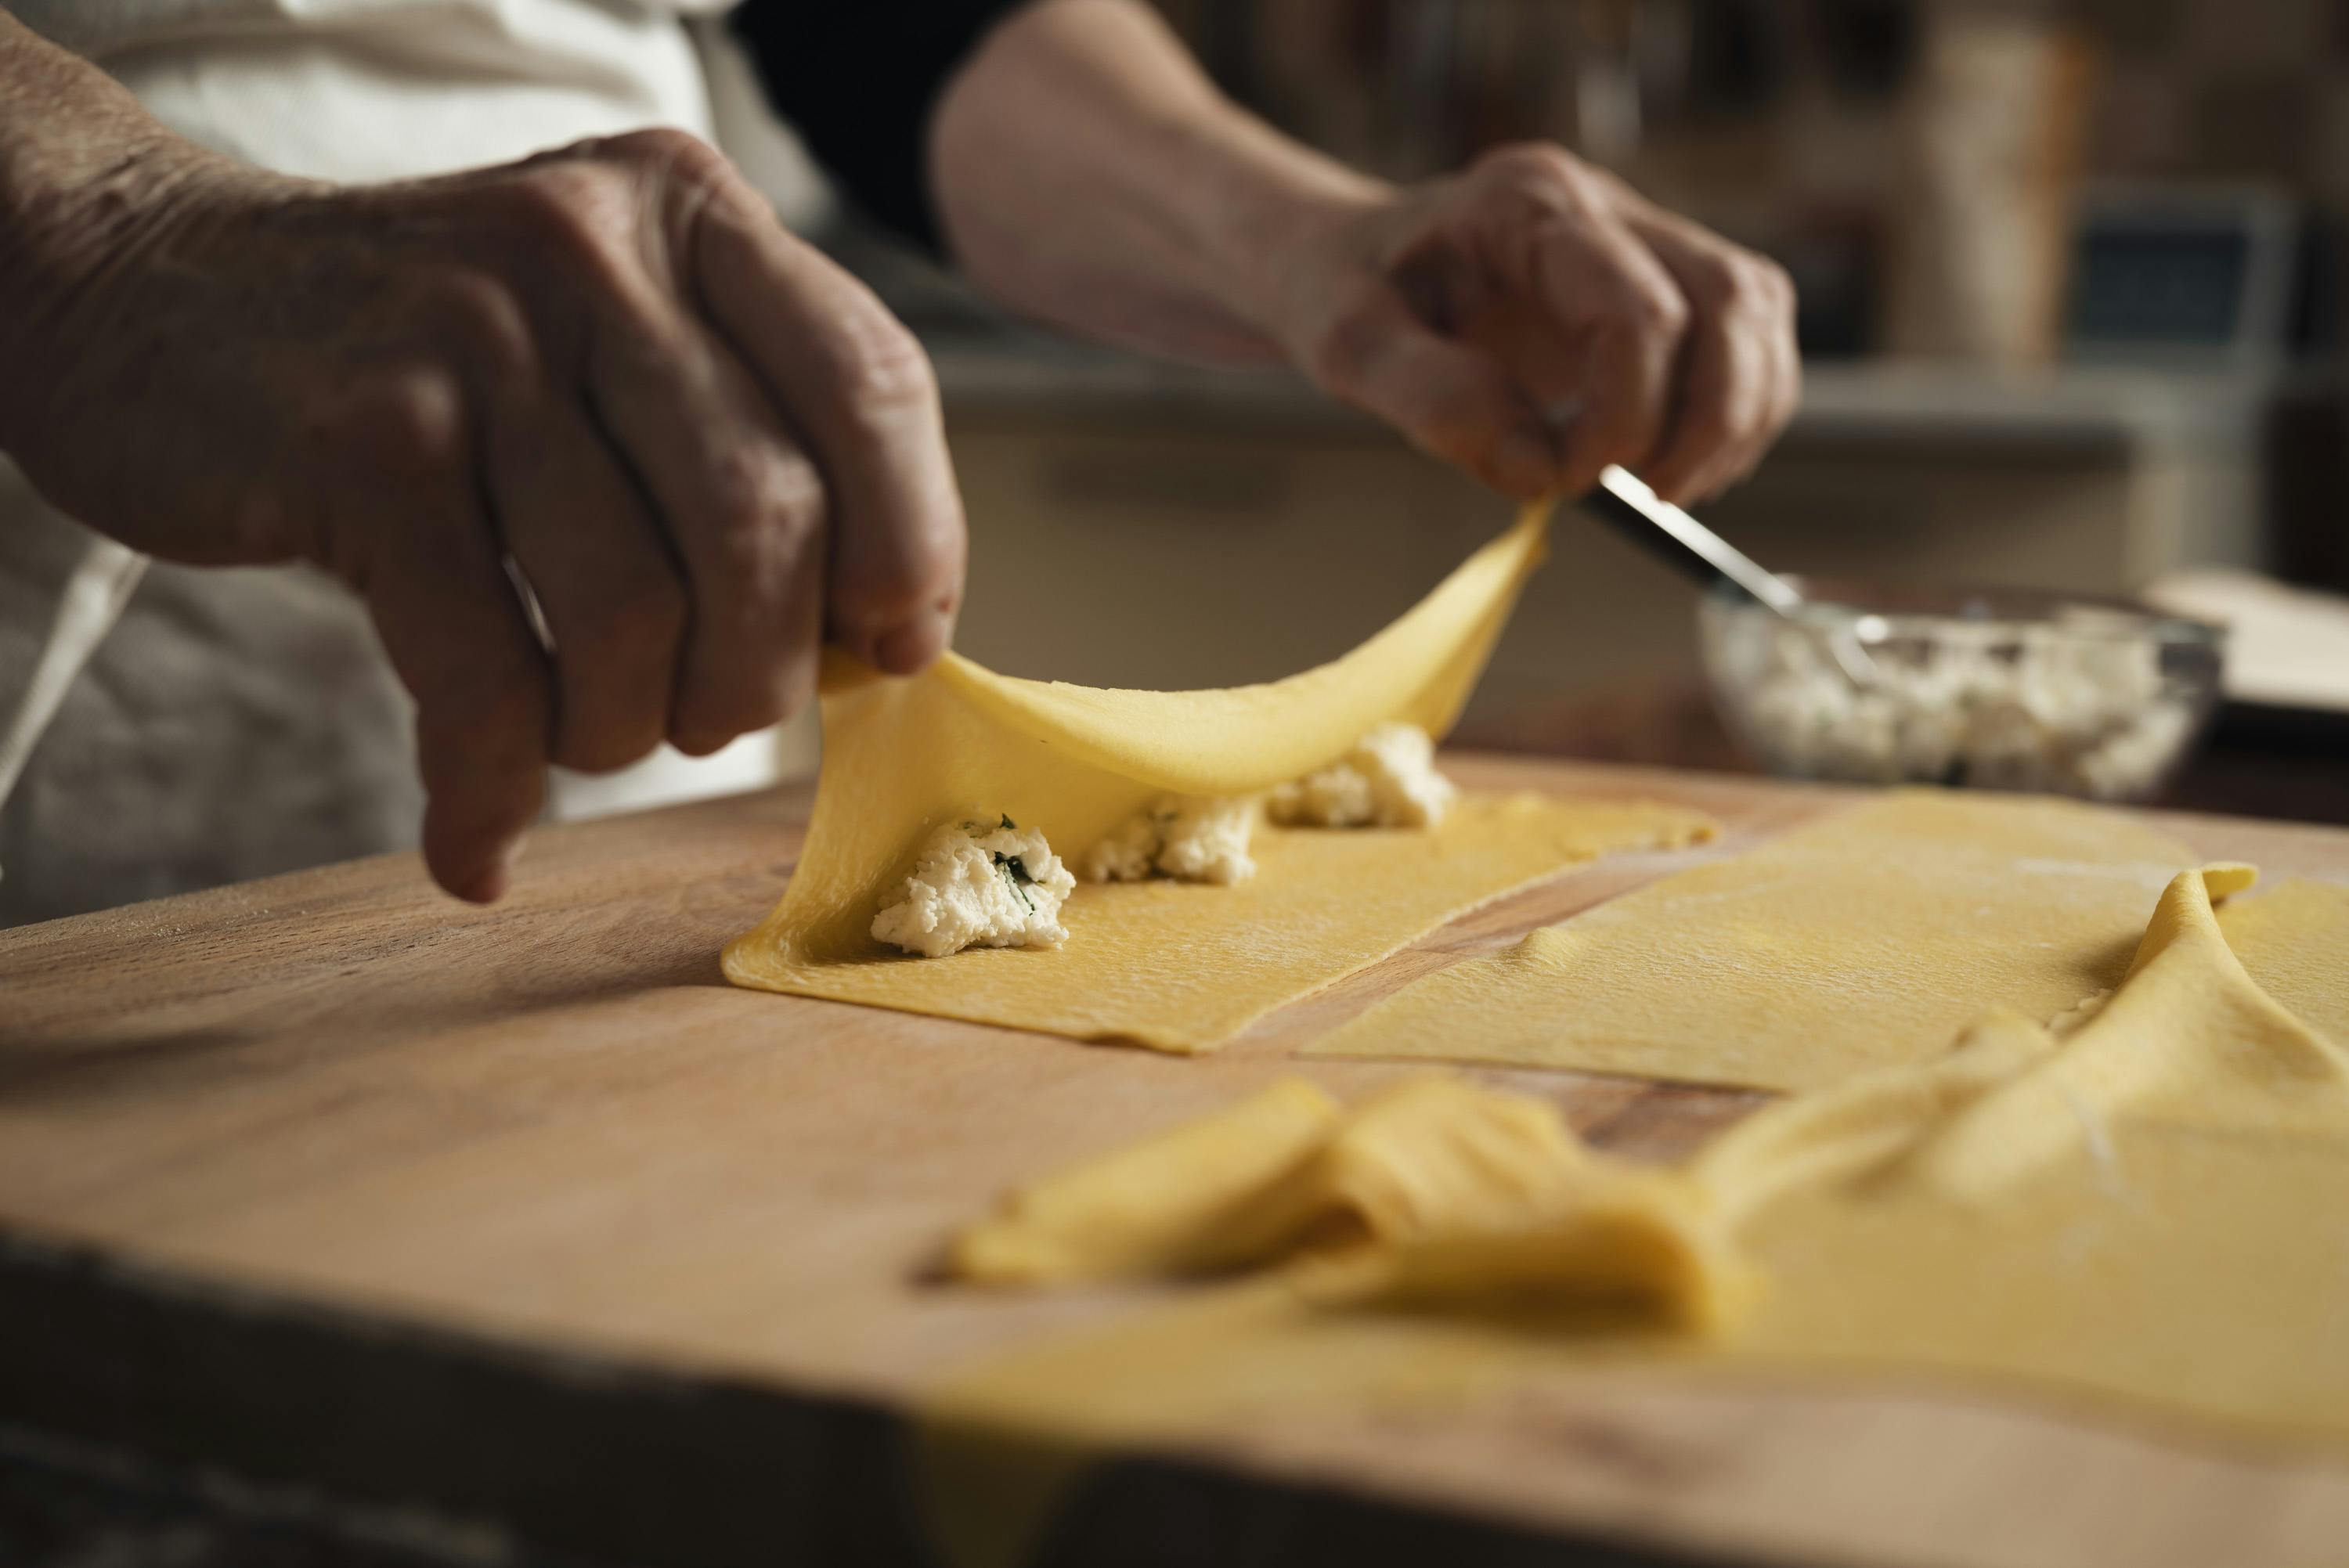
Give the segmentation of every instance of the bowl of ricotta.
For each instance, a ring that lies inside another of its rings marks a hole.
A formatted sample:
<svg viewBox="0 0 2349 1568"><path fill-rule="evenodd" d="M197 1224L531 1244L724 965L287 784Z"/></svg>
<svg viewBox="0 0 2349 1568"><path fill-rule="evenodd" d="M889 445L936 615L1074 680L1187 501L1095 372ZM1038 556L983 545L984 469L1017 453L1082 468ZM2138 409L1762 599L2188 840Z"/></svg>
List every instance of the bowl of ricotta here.
<svg viewBox="0 0 2349 1568"><path fill-rule="evenodd" d="M1788 577L1807 603L1791 617L1723 591L1706 597L1698 612L1701 645L1713 700L1733 738L1771 772L1786 777L1883 783L1913 782L2051 793L2124 802L2153 796L2189 753L2218 702L2225 652L2222 629L2123 601L2072 598L2020 590L1890 588L1835 580Z"/></svg>

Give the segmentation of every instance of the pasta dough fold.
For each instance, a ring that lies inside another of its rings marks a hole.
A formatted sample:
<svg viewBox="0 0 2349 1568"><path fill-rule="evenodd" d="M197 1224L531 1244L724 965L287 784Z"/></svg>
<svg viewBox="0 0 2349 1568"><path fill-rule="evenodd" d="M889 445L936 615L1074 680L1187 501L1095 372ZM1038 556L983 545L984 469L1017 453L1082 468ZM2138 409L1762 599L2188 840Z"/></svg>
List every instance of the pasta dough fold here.
<svg viewBox="0 0 2349 1568"><path fill-rule="evenodd" d="M761 925L727 944L723 970L736 985L1093 1038L1121 1038L1174 1051L1209 1050L1263 1014L1369 964L1473 906L1609 851L1676 846L1712 833L1702 815L1668 807L1523 798L1468 799L1430 831L1266 831L1257 841L1258 876L1233 889L1137 883L1079 887L1061 913L1071 938L1056 950L973 949L935 960L894 956L869 931L876 909L907 871L920 843L942 823L1004 818L1041 832L1058 853L1078 854L1158 797L1246 795L1312 771L1391 720L1441 735L1459 714L1526 578L1543 558L1547 509L1534 506L1397 621L1340 660L1271 685L1187 693L1106 690L1003 677L951 654L916 677L887 679L833 654L823 695L825 758L804 849L784 897Z"/></svg>
<svg viewBox="0 0 2349 1568"><path fill-rule="evenodd" d="M1432 1076L1404 1080L1342 1114L1323 1092L1300 1079L1283 1080L1225 1111L1012 1193L996 1216L966 1231L954 1251L958 1274L981 1283L1062 1284L1128 1274L1174 1276L1275 1264L1302 1264L1299 1285L1323 1301L1464 1304L1531 1298L1602 1305L1663 1325L1711 1325L1729 1315L1744 1281L1701 1191L1678 1176L1594 1153L1573 1136L1548 1102Z"/></svg>
<svg viewBox="0 0 2349 1568"><path fill-rule="evenodd" d="M2261 931L2269 964L2331 976L2349 966L2349 890L2297 883L2222 922L2212 903L2250 888L2250 868L2216 865L2177 876L2163 892L2112 997L2062 1035L2010 1011L1989 1012L1940 1056L1766 1106L1675 1170L1637 1166L1580 1146L1545 1103L1445 1079L1413 1079L1341 1116L1328 1106L1222 1203L1219 1234L1252 1240L1220 1262L1293 1259L1336 1240L1340 1250L1226 1305L1177 1305L1073 1341L1037 1346L955 1383L955 1408L968 1413L1014 1383L1027 1419L1052 1409L1055 1366L1081 1361L1086 1422L1201 1421L1260 1397L1268 1360L1326 1368L1289 1391L1299 1401L1411 1386L1427 1356L1457 1357L1479 1387L1572 1366L1598 1326L1619 1346L1673 1341L1680 1359L1892 1367L2060 1390L2349 1443L2349 1233L2316 1218L2349 1211L2349 1051L2263 992L2228 942L2228 923ZM1167 1206L1224 1168L1203 1158L1208 1124L1176 1136L1202 1157L1164 1161L1126 1201ZM1631 1314L1512 1316L1505 1333L1463 1339L1482 1315L1539 1301L1611 1300L1638 1305ZM1116 1346L1151 1346L1152 1363L1131 1375L1159 1404L1126 1407L1110 1377ZM1126 1272L1186 1272L1213 1250L1197 1241L1121 1258ZM1374 1335L1346 1327L1367 1304L1381 1306ZM1317 1092L1285 1084L1265 1098Z"/></svg>
<svg viewBox="0 0 2349 1568"><path fill-rule="evenodd" d="M2349 1233L2328 1218L2349 1211L2348 889L2302 882L2211 909L2251 880L2242 867L2183 873L2163 892L2109 1001L2058 1033L2012 1012L1992 1012L1932 1059L1862 1075L1759 1110L1677 1171L1639 1171L1534 1128L1548 1109L1482 1089L1406 1085L1401 1115L1356 1110L1372 1181L1315 1175L1299 1146L1332 1147L1345 1124L1329 1106L1248 1189L1347 1208L1371 1234L1348 1268L1296 1268L1147 1307L1083 1334L1056 1335L959 1370L926 1401L924 1473L941 1537L962 1563L1015 1562L1094 1455L1123 1448L1226 1439L1259 1421L1362 1408L1506 1404L1604 1363L1619 1377L1651 1357L1681 1387L1758 1366L1791 1393L1790 1368L1841 1383L1862 1372L2013 1388L2349 1446ZM1123 1201L1166 1205L1221 1168L1172 1160ZM1463 1181L1454 1137L1499 1125L1489 1159L1508 1179ZM1592 1293L1637 1281L1636 1311L1591 1314ZM2294 1016L2252 977L2279 975L2320 1019ZM1527 1206L1526 1171L1548 1171L1565 1200ZM1381 1183L1428 1196L1382 1221ZM1196 1253L1160 1252L1125 1263L1181 1270ZM1710 1315L1664 1310L1692 1300L1727 1307Z"/></svg>

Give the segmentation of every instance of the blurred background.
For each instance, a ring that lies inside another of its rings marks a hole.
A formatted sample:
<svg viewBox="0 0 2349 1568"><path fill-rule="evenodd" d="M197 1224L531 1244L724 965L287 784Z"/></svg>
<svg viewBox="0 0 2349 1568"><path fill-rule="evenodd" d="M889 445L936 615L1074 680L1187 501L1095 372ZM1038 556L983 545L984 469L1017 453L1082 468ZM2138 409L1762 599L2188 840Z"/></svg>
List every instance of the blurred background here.
<svg viewBox="0 0 2349 1568"><path fill-rule="evenodd" d="M1222 86L1296 136L1397 180L1431 176L1499 141L1549 138L1623 175L1651 196L1783 261L1802 290L1806 405L1774 458L1704 516L1766 565L1847 576L2136 594L2237 624L2230 708L2173 799L2221 810L2349 819L2349 665L2343 603L2312 595L2349 590L2342 310L2349 252L2349 4L2342 0L2092 0L2038 5L1889 0L1162 0ZM1505 517L1505 505L1284 374L1191 371L1072 344L998 315L832 203L770 130L747 160L800 223L869 279L931 346L975 536L963 651L1003 671L1112 685L1190 687L1272 677L1336 655L1406 604ZM1738 765L1702 697L1688 587L1617 536L1570 519L1500 652L1461 738L1479 744L1701 766ZM806 766L813 743L804 728L786 739L787 766Z"/></svg>

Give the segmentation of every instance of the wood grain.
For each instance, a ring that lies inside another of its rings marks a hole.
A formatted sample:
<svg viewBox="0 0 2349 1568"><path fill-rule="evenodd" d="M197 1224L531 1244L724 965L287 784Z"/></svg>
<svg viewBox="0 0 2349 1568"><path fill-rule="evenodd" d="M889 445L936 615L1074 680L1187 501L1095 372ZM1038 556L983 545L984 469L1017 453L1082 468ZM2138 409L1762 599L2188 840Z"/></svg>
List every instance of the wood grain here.
<svg viewBox="0 0 2349 1568"><path fill-rule="evenodd" d="M1347 1096L1409 1068L1288 1058L1291 1048L1416 975L1685 865L1686 856L1625 856L1519 895L1268 1019L1218 1057L1184 1059L726 987L717 946L763 912L787 879L808 799L783 792L541 832L508 903L481 912L438 897L408 857L365 861L0 934L0 1419L362 1500L416 1501L615 1562L921 1561L898 1421L925 1381L967 1357L1119 1308L1114 1295L1003 1300L922 1284L942 1235L1013 1179L1208 1109L1300 1066ZM1359 1542L1499 1561L1568 1541L1652 1558L1991 1565L2336 1562L2349 1533L2349 1455L2275 1451L1980 1390L1609 1375L1495 1404L1378 1420L1340 1414L1252 1423L1204 1450L1108 1471L1073 1507L1048 1556L1115 1561L1180 1512L1203 1553L1278 1515L1298 1562ZM1725 853L1836 808L1846 793L1722 777L1462 758L1464 781L1690 803L1726 823ZM1599 1144L1658 1157L1684 1152L1754 1103L1738 1093L1565 1074L1480 1072L1553 1099ZM2182 817L2167 822L2205 854L2349 879L2349 832Z"/></svg>

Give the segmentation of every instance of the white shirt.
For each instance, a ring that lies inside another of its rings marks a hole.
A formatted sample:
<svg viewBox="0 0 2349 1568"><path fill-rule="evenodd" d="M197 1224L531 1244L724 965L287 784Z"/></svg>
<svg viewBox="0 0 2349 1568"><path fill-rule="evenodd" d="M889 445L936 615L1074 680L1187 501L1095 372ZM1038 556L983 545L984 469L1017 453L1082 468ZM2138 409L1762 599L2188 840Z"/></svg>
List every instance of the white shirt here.
<svg viewBox="0 0 2349 1568"><path fill-rule="evenodd" d="M127 85L162 122L194 140L261 166L315 178L356 181L384 181L502 161L585 137L663 123L709 134L709 114L701 73L676 10L722 7L573 0L16 0L11 8L27 26L99 64Z"/></svg>

